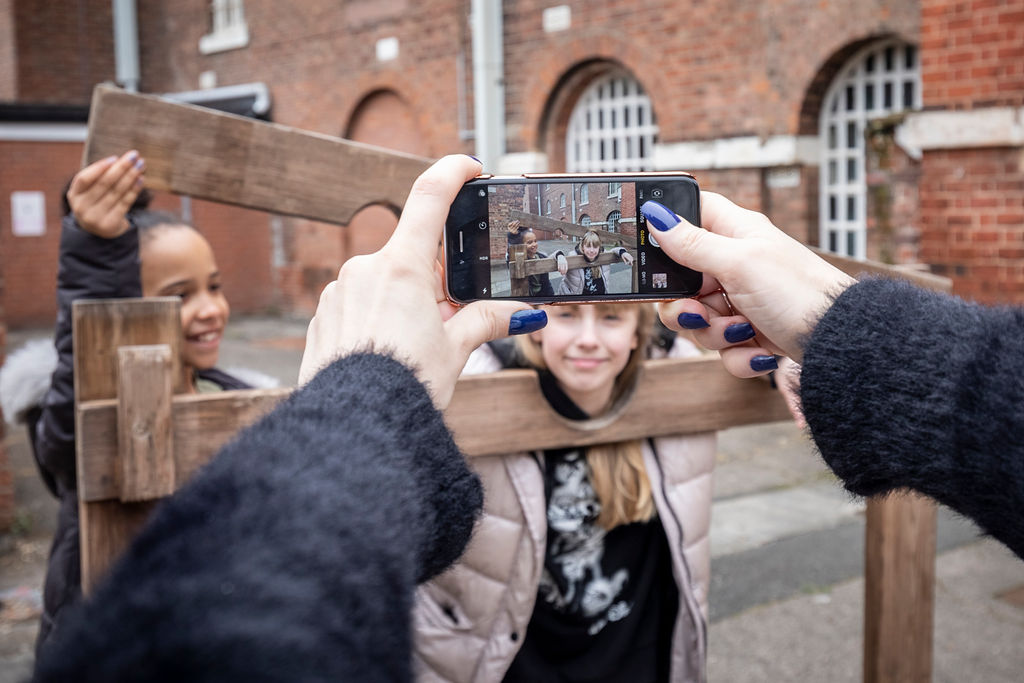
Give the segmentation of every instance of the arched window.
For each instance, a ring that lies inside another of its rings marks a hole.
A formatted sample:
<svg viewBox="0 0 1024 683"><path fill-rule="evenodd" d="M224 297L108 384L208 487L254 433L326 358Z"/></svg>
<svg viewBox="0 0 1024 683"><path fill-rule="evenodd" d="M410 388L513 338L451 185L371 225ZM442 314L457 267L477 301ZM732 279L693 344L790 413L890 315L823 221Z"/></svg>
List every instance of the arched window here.
<svg viewBox="0 0 1024 683"><path fill-rule="evenodd" d="M587 228L591 225L591 217L585 213L580 216L579 223L580 225Z"/></svg>
<svg viewBox="0 0 1024 683"><path fill-rule="evenodd" d="M842 70L827 91L821 113L819 134L821 153L820 184L820 245L829 251L856 258L865 258L866 238L865 126L869 120L897 112L921 107L921 86L917 47L900 41L888 41L872 45L854 56Z"/></svg>
<svg viewBox="0 0 1024 683"><path fill-rule="evenodd" d="M560 196L559 200L559 204L560 208L565 208L566 206L566 197L565 193L561 193Z"/></svg>
<svg viewBox="0 0 1024 683"><path fill-rule="evenodd" d="M580 203L581 205L589 203L589 184L585 183L580 185Z"/></svg>
<svg viewBox="0 0 1024 683"><path fill-rule="evenodd" d="M547 200L545 204L545 214L550 216L551 212L551 204L550 200Z"/></svg>
<svg viewBox="0 0 1024 683"><path fill-rule="evenodd" d="M606 229L610 232L617 232L619 223L621 218L621 212L618 210L614 210L608 214L607 219L607 227Z"/></svg>
<svg viewBox="0 0 1024 683"><path fill-rule="evenodd" d="M589 86L580 98L570 115L566 138L566 166L569 173L638 171L650 168L654 145L658 131L649 100L638 81L628 74L617 72L598 79Z"/></svg>

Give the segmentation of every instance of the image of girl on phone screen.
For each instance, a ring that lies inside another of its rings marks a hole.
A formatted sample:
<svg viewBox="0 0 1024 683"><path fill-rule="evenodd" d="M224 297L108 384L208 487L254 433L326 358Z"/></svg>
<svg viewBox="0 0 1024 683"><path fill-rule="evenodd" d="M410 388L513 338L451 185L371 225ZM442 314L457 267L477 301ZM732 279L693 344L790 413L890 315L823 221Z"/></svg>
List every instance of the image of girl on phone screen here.
<svg viewBox="0 0 1024 683"><path fill-rule="evenodd" d="M554 255L560 272L563 276L557 295L591 295L630 292L632 285L632 277L627 278L629 285L614 293L610 284L611 268L609 264L586 266L569 270L565 254L558 250ZM594 262L604 251L599 234L589 229L574 250L576 254L582 255L588 264ZM632 267L633 257L624 247L616 247L611 250L624 263Z"/></svg>
<svg viewBox="0 0 1024 683"><path fill-rule="evenodd" d="M558 681L589 680L641 682L696 681L704 679L709 565L709 531L715 435L703 434L471 458L470 463L483 480L486 507L465 555L453 568L419 589L414 614L417 672L419 681ZM465 368L467 373L491 372L514 365L534 368L549 407L568 420L588 420L621 408L631 397L642 360L647 356L654 316L653 308L645 303L547 306L548 324L544 329L516 340L513 351L495 342L476 350ZM672 356L696 354L694 346L678 338Z"/></svg>
<svg viewBox="0 0 1024 683"><path fill-rule="evenodd" d="M548 256L539 250L539 240L533 229L521 226L520 220L513 220L508 223L507 234L507 250L506 261L510 256L513 246L521 244L526 247L526 259L544 259ZM527 275L529 296L554 296L554 291L550 279L549 272Z"/></svg>
<svg viewBox="0 0 1024 683"><path fill-rule="evenodd" d="M181 362L185 385L190 393L249 388L250 383L216 369L221 340L229 317L229 306L221 286L221 276L209 242L197 230L173 214L147 210L148 192L141 196L144 161L133 151L88 165L74 176L66 191L57 281L58 311L54 343L47 356L38 358L39 371L51 376L48 389L38 405L28 407L25 412L32 447L41 475L51 492L60 499L56 533L51 548L43 596L43 613L37 642L42 645L59 625L60 611L81 597L75 432L72 343L72 303L77 300L154 296L175 296L181 298ZM250 372L246 377L267 387L273 379Z"/></svg>

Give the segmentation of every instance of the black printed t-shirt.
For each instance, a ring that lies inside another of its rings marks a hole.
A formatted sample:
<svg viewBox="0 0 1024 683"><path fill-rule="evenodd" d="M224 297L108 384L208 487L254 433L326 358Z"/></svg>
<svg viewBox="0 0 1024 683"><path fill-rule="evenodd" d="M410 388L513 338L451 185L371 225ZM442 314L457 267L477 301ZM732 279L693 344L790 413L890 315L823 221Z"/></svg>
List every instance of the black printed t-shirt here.
<svg viewBox="0 0 1024 683"><path fill-rule="evenodd" d="M571 681L640 683L668 681L672 632L678 608L678 592L672 573L670 552L662 524L657 517L648 522L622 525L607 533L595 523L601 508L590 484L590 472L582 452L574 448L545 451L544 472L548 525L545 565L534 610L521 648L504 678L505 682L558 683ZM559 390L550 377L541 377L541 386L554 408L567 417L579 419L586 416Z"/></svg>

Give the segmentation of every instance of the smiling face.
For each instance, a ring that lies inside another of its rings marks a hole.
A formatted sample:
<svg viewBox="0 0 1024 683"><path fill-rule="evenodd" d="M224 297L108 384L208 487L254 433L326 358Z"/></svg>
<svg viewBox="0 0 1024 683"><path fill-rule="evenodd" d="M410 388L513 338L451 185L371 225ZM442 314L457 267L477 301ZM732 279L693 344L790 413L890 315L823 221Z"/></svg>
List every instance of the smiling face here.
<svg viewBox="0 0 1024 683"><path fill-rule="evenodd" d="M229 306L221 288L221 279L210 244L196 231L187 226L175 225L153 227L140 246L142 286L144 296L177 296L182 299L181 320L183 332L182 363L188 369L208 369L214 366L218 358L220 342L230 313Z"/></svg>
<svg viewBox="0 0 1024 683"><path fill-rule="evenodd" d="M581 241L581 251L588 261L592 261L597 258L601 251L601 245L600 238L594 233L588 231Z"/></svg>
<svg viewBox="0 0 1024 683"><path fill-rule="evenodd" d="M532 232L529 232L524 235L523 242L526 248L527 258L535 258L538 251L539 245L536 235Z"/></svg>
<svg viewBox="0 0 1024 683"><path fill-rule="evenodd" d="M545 307L548 317L548 326L530 336L539 344L544 363L565 393L588 415L597 416L608 408L617 378L629 361L631 353L639 344L638 330L639 312L635 306L621 305L566 305Z"/></svg>

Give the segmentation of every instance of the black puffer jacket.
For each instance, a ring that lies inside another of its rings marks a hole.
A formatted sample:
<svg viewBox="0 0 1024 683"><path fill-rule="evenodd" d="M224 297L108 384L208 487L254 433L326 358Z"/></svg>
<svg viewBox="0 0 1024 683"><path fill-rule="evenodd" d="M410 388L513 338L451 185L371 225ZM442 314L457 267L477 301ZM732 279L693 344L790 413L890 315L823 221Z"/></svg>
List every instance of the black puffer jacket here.
<svg viewBox="0 0 1024 683"><path fill-rule="evenodd" d="M334 362L267 416L228 445L180 491L159 506L145 529L88 602L72 607L38 658L35 681L115 682L120 681L302 682L315 681L403 682L411 680L411 606L415 584L438 574L462 553L482 504L482 490L423 386L405 366L383 355L359 354Z"/></svg>
<svg viewBox="0 0 1024 683"><path fill-rule="evenodd" d="M868 496L899 489L915 489L967 516L1024 560L1024 309L983 307L896 281L873 279L858 283L842 294L818 324L805 350L801 379L803 411L821 454L851 492Z"/></svg>
<svg viewBox="0 0 1024 683"><path fill-rule="evenodd" d="M82 230L69 214L63 219L57 282L58 312L55 331L57 365L40 408L29 412L27 418L34 454L47 487L61 500L55 537L51 549L44 591L44 607L39 636L40 645L47 638L61 609L80 596L78 505L76 489L74 397L71 305L75 300L138 297L142 293L140 272L138 231L134 227L115 239L104 239ZM212 369L198 374L226 389L250 388L247 384L221 371Z"/></svg>

